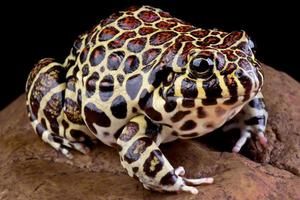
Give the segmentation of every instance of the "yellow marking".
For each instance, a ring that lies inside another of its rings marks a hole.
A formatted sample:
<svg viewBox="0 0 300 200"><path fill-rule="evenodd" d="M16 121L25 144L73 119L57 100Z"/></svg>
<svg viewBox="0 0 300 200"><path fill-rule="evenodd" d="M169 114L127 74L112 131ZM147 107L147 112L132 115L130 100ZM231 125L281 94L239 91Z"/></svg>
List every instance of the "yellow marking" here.
<svg viewBox="0 0 300 200"><path fill-rule="evenodd" d="M150 171L154 171L155 170L155 166L158 164L159 164L160 161L159 161L157 157L154 157L151 161Z"/></svg>

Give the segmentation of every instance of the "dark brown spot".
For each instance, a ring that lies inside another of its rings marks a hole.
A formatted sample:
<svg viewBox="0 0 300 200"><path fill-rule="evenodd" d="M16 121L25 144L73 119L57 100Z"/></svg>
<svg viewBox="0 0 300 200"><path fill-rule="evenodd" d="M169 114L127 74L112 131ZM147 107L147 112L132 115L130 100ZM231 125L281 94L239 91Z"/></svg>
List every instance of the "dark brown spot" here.
<svg viewBox="0 0 300 200"><path fill-rule="evenodd" d="M140 108L144 110L147 102L151 95L152 94L148 92L147 89L145 89L141 92L141 96L140 94L138 105L139 103Z"/></svg>
<svg viewBox="0 0 300 200"><path fill-rule="evenodd" d="M245 124L248 125L260 125L264 126L265 124L265 116L257 116L253 117L249 119L245 120Z"/></svg>
<svg viewBox="0 0 300 200"><path fill-rule="evenodd" d="M195 100L193 99L183 99L182 102L182 106L186 108L193 108L195 105Z"/></svg>
<svg viewBox="0 0 300 200"><path fill-rule="evenodd" d="M81 108L78 104L78 103L69 98L66 98L64 102L64 112L70 122L77 124L84 124L83 120L81 116Z"/></svg>
<svg viewBox="0 0 300 200"><path fill-rule="evenodd" d="M122 74L118 74L117 77L117 79L120 84L121 87L124 80L124 76Z"/></svg>
<svg viewBox="0 0 300 200"><path fill-rule="evenodd" d="M160 121L162 120L162 116L161 113L154 109L153 104L153 94L151 94L148 99L147 103L146 104L145 110L146 114L150 117L149 118L155 121Z"/></svg>
<svg viewBox="0 0 300 200"><path fill-rule="evenodd" d="M197 98L198 94L197 86L195 82L193 80L186 78L182 80L181 87L181 92L184 98L189 98L193 99Z"/></svg>
<svg viewBox="0 0 300 200"><path fill-rule="evenodd" d="M152 61L161 53L161 49L155 48L151 49L150 49L146 51L142 54L142 63L143 65L147 65Z"/></svg>
<svg viewBox="0 0 300 200"><path fill-rule="evenodd" d="M110 135L110 133L108 132L103 132L103 135L106 137Z"/></svg>
<svg viewBox="0 0 300 200"><path fill-rule="evenodd" d="M84 108L85 119L86 123L89 128L93 133L97 133L96 129L95 129L93 124L96 124L103 127L110 127L111 123L111 121L107 115L94 104L90 103L88 103Z"/></svg>
<svg viewBox="0 0 300 200"><path fill-rule="evenodd" d="M209 31L207 30L196 30L192 32L191 31L191 35L192 35L198 38L202 38L208 35L209 33Z"/></svg>
<svg viewBox="0 0 300 200"><path fill-rule="evenodd" d="M96 72L94 72L86 81L86 95L87 97L91 97L95 92L96 88L96 83L99 79L99 74Z"/></svg>
<svg viewBox="0 0 300 200"><path fill-rule="evenodd" d="M80 54L80 62L83 64L86 60L89 50L89 48L87 47L85 47Z"/></svg>
<svg viewBox="0 0 300 200"><path fill-rule="evenodd" d="M226 55L226 58L230 61L235 61L239 58L233 53L235 52L229 49L227 50L223 50L222 53Z"/></svg>
<svg viewBox="0 0 300 200"><path fill-rule="evenodd" d="M141 38L137 38L129 41L127 47L129 51L136 53L141 52L145 47L147 40L147 38L143 37Z"/></svg>
<svg viewBox="0 0 300 200"><path fill-rule="evenodd" d="M128 79L126 83L126 89L127 93L132 100L136 97L142 85L143 79L142 75L138 74L137 74L135 75L134 75L129 78Z"/></svg>
<svg viewBox="0 0 300 200"><path fill-rule="evenodd" d="M77 80L76 81L76 77L72 76L70 76L68 77L66 83L67 81L67 89L71 91L75 92L75 84Z"/></svg>
<svg viewBox="0 0 300 200"><path fill-rule="evenodd" d="M130 164L131 163L137 161L140 157L145 151L152 143L153 142L150 138L146 137L141 137L143 138L138 138L128 149L125 155L124 156L124 160Z"/></svg>
<svg viewBox="0 0 300 200"><path fill-rule="evenodd" d="M143 27L139 29L139 34L143 36L146 35L150 34L158 30L158 29L150 27Z"/></svg>
<svg viewBox="0 0 300 200"><path fill-rule="evenodd" d="M172 31L162 31L157 33L156 33L151 36L150 39L150 44L156 46L156 45L160 45L165 43L170 40L177 35L177 33Z"/></svg>
<svg viewBox="0 0 300 200"><path fill-rule="evenodd" d="M202 46L209 46L209 45L218 43L220 40L218 37L212 36L208 36L210 37L206 37L203 41L199 41L198 40L197 45Z"/></svg>
<svg viewBox="0 0 300 200"><path fill-rule="evenodd" d="M225 58L225 56L223 54L219 53L217 53L216 62L216 66L219 71L220 71L224 68L226 63Z"/></svg>
<svg viewBox="0 0 300 200"><path fill-rule="evenodd" d="M206 113L203 108L204 107L198 107L197 110L197 117L200 118L205 118L206 117Z"/></svg>
<svg viewBox="0 0 300 200"><path fill-rule="evenodd" d="M155 26L160 29L164 30L168 30L173 27L177 25L177 23L171 22L159 21L161 22L156 23Z"/></svg>
<svg viewBox="0 0 300 200"><path fill-rule="evenodd" d="M263 98L255 98L251 100L248 104L250 107L258 109L258 110L265 109L265 106Z"/></svg>
<svg viewBox="0 0 300 200"><path fill-rule="evenodd" d="M183 48L182 52L185 53L189 53L190 50L194 48L196 48L196 47L193 43L189 42L186 42Z"/></svg>
<svg viewBox="0 0 300 200"><path fill-rule="evenodd" d="M105 76L104 76L100 83L99 88L100 92L99 90L100 97L102 101L106 101L113 95L114 85L114 80L112 75L107 75Z"/></svg>
<svg viewBox="0 0 300 200"><path fill-rule="evenodd" d="M223 96L221 95L222 91L222 90L220 86L219 80L216 76L215 74L212 76L207 80L203 81L202 87L205 92L207 98L210 99L215 99Z"/></svg>
<svg viewBox="0 0 300 200"><path fill-rule="evenodd" d="M166 175L161 178L160 183L162 185L174 185L176 183L177 179L178 178L176 174L172 171L173 172L168 172Z"/></svg>
<svg viewBox="0 0 300 200"><path fill-rule="evenodd" d="M180 128L180 129L185 131L188 130L194 129L197 125L193 120L189 120L185 122Z"/></svg>
<svg viewBox="0 0 300 200"><path fill-rule="evenodd" d="M245 101L249 99L252 86L252 82L251 78L246 75L245 74L241 69L235 71L235 75L238 79L243 87L244 87L245 90L244 97L243 101Z"/></svg>
<svg viewBox="0 0 300 200"><path fill-rule="evenodd" d="M176 40L176 42L183 43L181 42L194 41L194 38L190 36L186 35L180 35Z"/></svg>
<svg viewBox="0 0 300 200"><path fill-rule="evenodd" d="M132 113L136 113L137 112L137 108L133 107L132 108Z"/></svg>
<svg viewBox="0 0 300 200"><path fill-rule="evenodd" d="M119 20L118 21L117 23L120 28L124 30L131 30L136 28L140 26L141 24L141 22L137 19L135 17L129 16L127 17L125 17Z"/></svg>
<svg viewBox="0 0 300 200"><path fill-rule="evenodd" d="M171 135L175 136L179 136L179 133L175 131L173 131L172 130Z"/></svg>
<svg viewBox="0 0 300 200"><path fill-rule="evenodd" d="M104 41L112 39L113 37L119 33L119 31L115 28L111 26L109 27L107 27L103 29L102 30L99 35L99 41Z"/></svg>
<svg viewBox="0 0 300 200"><path fill-rule="evenodd" d="M136 135L136 134L139 130L139 125L135 122L127 122L129 123L125 126L125 130L120 135L118 138L123 141L127 142L128 141Z"/></svg>
<svg viewBox="0 0 300 200"><path fill-rule="evenodd" d="M113 115L114 116L119 119L124 119L127 115L127 104L125 98L122 96L120 95L118 96L112 101L111 106L110 108Z"/></svg>
<svg viewBox="0 0 300 200"><path fill-rule="evenodd" d="M217 108L216 106L215 112L217 116L223 116L226 112L227 111L223 108L219 106Z"/></svg>
<svg viewBox="0 0 300 200"><path fill-rule="evenodd" d="M230 99L227 100L223 103L226 105L230 105L234 103L238 100L237 87L238 87L236 82L234 78L233 77L225 76L224 75L224 80L227 87L229 91L230 97L231 95Z"/></svg>
<svg viewBox="0 0 300 200"><path fill-rule="evenodd" d="M103 66L100 67L100 72L104 73L103 72L105 71L105 67Z"/></svg>
<svg viewBox="0 0 300 200"><path fill-rule="evenodd" d="M167 96L166 101L165 105L164 103L164 108L166 112L171 112L176 108L177 104L176 99L174 98L170 98L172 97L168 98Z"/></svg>
<svg viewBox="0 0 300 200"><path fill-rule="evenodd" d="M139 60L137 56L133 55L129 56L128 56L125 62L125 66L124 66L123 70L125 74L131 73L138 69L139 65Z"/></svg>
<svg viewBox="0 0 300 200"><path fill-rule="evenodd" d="M207 99L202 99L202 104L205 105L216 105L217 104L217 100L214 98L205 98Z"/></svg>
<svg viewBox="0 0 300 200"><path fill-rule="evenodd" d="M181 120L187 115L191 113L191 111L187 110L189 111L179 111L174 115L171 117L171 121L176 122L180 121Z"/></svg>
<svg viewBox="0 0 300 200"><path fill-rule="evenodd" d="M112 53L108 56L107 65L108 69L111 70L117 70L119 67L123 59L125 54L124 51L117 51Z"/></svg>
<svg viewBox="0 0 300 200"><path fill-rule="evenodd" d="M146 123L147 121L147 126L145 131L145 135L152 139L154 141L156 141L158 133L159 134L160 134L162 129L162 125L154 123L149 119L146 117L145 116Z"/></svg>
<svg viewBox="0 0 300 200"><path fill-rule="evenodd" d="M85 133L83 131L79 130L71 129L70 131L70 135L74 138L80 140L82 138L86 138L87 137Z"/></svg>
<svg viewBox="0 0 300 200"><path fill-rule="evenodd" d="M91 52L90 59L91 66L96 66L100 64L103 60L105 56L105 48L103 46L99 46L97 47Z"/></svg>
<svg viewBox="0 0 300 200"><path fill-rule="evenodd" d="M167 18L171 18L172 17L169 13L164 11L160 11L159 14L161 17Z"/></svg>
<svg viewBox="0 0 300 200"><path fill-rule="evenodd" d="M135 174L137 172L139 168L137 167L133 167L132 170Z"/></svg>
<svg viewBox="0 0 300 200"><path fill-rule="evenodd" d="M69 123L67 121L63 119L62 121L62 125L63 125L65 131L69 126Z"/></svg>
<svg viewBox="0 0 300 200"><path fill-rule="evenodd" d="M159 17L155 12L151 11L141 11L138 15L139 18L145 22L149 22L150 23L158 20L159 18Z"/></svg>
<svg viewBox="0 0 300 200"><path fill-rule="evenodd" d="M189 25L185 25L183 26L179 26L174 29L175 31L180 32L186 32L190 31L194 29L194 27Z"/></svg>
<svg viewBox="0 0 300 200"><path fill-rule="evenodd" d="M89 73L89 67L86 63L82 68L82 76L84 77L88 75Z"/></svg>

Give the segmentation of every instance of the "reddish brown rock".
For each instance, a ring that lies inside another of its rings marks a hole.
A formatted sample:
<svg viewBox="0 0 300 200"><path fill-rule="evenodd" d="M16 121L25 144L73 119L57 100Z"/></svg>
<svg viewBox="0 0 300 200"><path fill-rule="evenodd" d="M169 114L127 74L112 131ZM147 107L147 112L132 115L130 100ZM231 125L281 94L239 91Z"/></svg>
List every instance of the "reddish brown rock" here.
<svg viewBox="0 0 300 200"><path fill-rule="evenodd" d="M216 132L202 138L194 140L178 141L161 146L164 152L174 166L183 165L186 169L188 177L212 176L216 179L213 185L199 186L199 194L194 196L187 193L174 194L153 192L143 189L142 185L134 179L129 177L121 167L117 151L100 143L88 157L74 152L75 158L71 161L67 159L50 147L42 142L33 132L26 115L25 108L24 96L20 97L0 113L0 199L163 199L295 199L300 199L300 84L285 74L265 66L265 73L266 83L263 91L269 111L269 120L266 134L269 141L267 149L263 150L254 140L249 141L240 154L229 153L237 135L226 135Z"/></svg>

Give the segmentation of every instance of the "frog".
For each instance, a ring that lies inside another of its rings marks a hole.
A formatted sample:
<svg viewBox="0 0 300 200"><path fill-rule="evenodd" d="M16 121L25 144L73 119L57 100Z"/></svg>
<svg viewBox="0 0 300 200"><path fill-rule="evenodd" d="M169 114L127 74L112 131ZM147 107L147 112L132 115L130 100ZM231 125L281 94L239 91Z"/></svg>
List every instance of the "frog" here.
<svg viewBox="0 0 300 200"><path fill-rule="evenodd" d="M267 145L267 139L264 134L268 115L261 90L264 80L262 65L255 57L254 44L245 31L226 32L218 29L202 29L175 17L168 12L149 6L134 6L125 10L117 12L102 20L88 32L78 36L65 60L61 63L52 58L46 58L39 61L30 72L26 84L26 106L31 124L35 132L40 138L69 159L73 158L73 149L89 156L93 146L99 141L116 149L119 154L121 164L130 177L136 178L146 189L163 192L188 192L194 194L198 193L197 186L203 184L213 184L213 177L186 177L184 166L173 167L160 149L160 144L171 142L178 139L192 139L209 133L220 128L226 133L238 128L240 136L232 150L236 154L251 136L263 146Z"/></svg>

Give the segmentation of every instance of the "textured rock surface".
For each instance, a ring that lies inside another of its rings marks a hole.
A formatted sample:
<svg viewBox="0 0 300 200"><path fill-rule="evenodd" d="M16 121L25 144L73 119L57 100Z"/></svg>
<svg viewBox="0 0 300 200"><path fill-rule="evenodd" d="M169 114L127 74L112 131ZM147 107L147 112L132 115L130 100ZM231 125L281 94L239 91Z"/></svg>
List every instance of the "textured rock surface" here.
<svg viewBox="0 0 300 200"><path fill-rule="evenodd" d="M269 67L265 67L266 82L264 92L269 113L269 120L266 134L269 141L268 148L263 150L255 141L249 141L242 151L242 155L230 153L233 144L236 139L237 135L225 135L217 131L202 138L194 140L178 141L162 146L162 149L174 166L183 165L189 177L214 176L216 182L211 185L199 186L200 193L195 196L186 193L174 194L165 194L146 191L139 182L129 177L121 167L117 151L100 143L88 157L74 152L75 156L73 161L68 160L44 143L33 133L25 112L24 96L20 97L0 113L0 199L146 199L277 199L300 199L300 84L288 76Z"/></svg>

